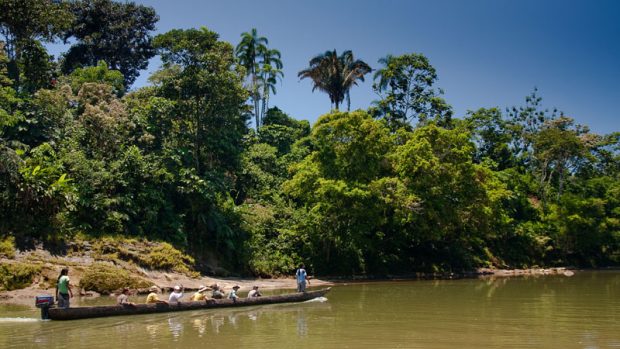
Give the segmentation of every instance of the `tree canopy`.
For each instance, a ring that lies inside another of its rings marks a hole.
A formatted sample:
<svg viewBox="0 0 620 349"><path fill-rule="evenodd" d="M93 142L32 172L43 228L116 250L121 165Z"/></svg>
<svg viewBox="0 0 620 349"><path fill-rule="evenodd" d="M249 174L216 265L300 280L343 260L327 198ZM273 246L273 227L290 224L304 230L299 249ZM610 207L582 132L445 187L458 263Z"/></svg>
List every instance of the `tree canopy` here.
<svg viewBox="0 0 620 349"><path fill-rule="evenodd" d="M61 2L33 0L31 8L18 1L2 1L1 26L6 42L0 41L0 241L7 238L25 249L37 243L63 244L77 237L124 237L166 241L190 254L196 269L208 274L274 276L287 275L303 261L313 273L328 275L393 275L420 272L457 272L482 267L521 267L567 265L594 267L620 264L620 131L597 135L556 109L547 109L536 89L521 105L505 108L485 106L456 116L436 85L438 73L422 53L386 57L374 77L379 99L363 110L338 111L353 86L362 81L372 68L348 51L331 50L314 57L298 77L312 79L314 88L327 93L336 109L319 117L314 125L268 103L282 69L282 56L254 31L243 34L237 49L207 28L174 29L150 38L157 15L150 7L104 0ZM151 54L157 54L163 65L149 77L152 84L131 91L126 89ZM44 43L61 36L78 39L60 61L48 54ZM252 114L260 117L254 130L248 127ZM72 62L64 73L57 67ZM253 39L254 57L248 56ZM52 16L66 13L62 21Z"/></svg>
<svg viewBox="0 0 620 349"><path fill-rule="evenodd" d="M349 90L360 81L364 81L364 76L372 71L371 67L363 61L354 59L352 51L348 50L344 51L340 56L335 49L332 51L327 51L312 58L309 63L309 67L299 72L298 75L300 79L308 78L312 80L313 84L312 92L317 89L328 94L331 102L335 109L339 109L340 104L346 99L350 101L349 94ZM351 106L349 102L348 109Z"/></svg>

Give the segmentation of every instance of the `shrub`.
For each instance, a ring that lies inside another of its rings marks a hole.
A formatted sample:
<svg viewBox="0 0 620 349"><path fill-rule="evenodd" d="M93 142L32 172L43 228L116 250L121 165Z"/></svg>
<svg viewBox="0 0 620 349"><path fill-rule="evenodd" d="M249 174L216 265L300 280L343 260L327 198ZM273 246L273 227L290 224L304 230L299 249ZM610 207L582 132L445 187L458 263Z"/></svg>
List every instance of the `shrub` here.
<svg viewBox="0 0 620 349"><path fill-rule="evenodd" d="M94 291L103 294L109 294L116 290L124 287L135 288L147 288L153 284L144 279L132 276L125 270L109 265L101 263L95 263L84 272L79 285L82 289Z"/></svg>
<svg viewBox="0 0 620 349"><path fill-rule="evenodd" d="M34 277L41 272L41 266L37 264L13 263L2 263L0 266L0 290L4 290L8 291L26 287L32 284Z"/></svg>
<svg viewBox="0 0 620 349"><path fill-rule="evenodd" d="M0 240L0 257L4 257L9 258L11 259L15 257L15 240L13 236L8 236L2 240Z"/></svg>
<svg viewBox="0 0 620 349"><path fill-rule="evenodd" d="M187 265L192 265L196 262L192 257L184 254L168 243L161 243L154 247L148 255L140 257L139 264L144 267L157 270L167 270L179 272L191 276L198 276L197 273L191 270Z"/></svg>
<svg viewBox="0 0 620 349"><path fill-rule="evenodd" d="M122 239L104 238L97 241L93 244L93 250L96 258L116 262L119 260L132 262L142 267L154 270L158 270L173 271L186 274L191 277L200 277L198 272L193 271L192 267L196 261L190 256L183 253L168 243L158 243L128 239Z"/></svg>

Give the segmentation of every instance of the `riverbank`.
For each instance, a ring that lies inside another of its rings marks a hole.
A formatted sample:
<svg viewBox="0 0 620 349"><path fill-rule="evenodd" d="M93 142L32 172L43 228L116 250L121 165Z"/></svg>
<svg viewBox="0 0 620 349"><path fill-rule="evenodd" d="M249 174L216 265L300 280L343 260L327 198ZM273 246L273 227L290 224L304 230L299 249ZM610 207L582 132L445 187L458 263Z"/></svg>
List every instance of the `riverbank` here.
<svg viewBox="0 0 620 349"><path fill-rule="evenodd" d="M36 295L55 293L55 282L62 268L68 267L72 287L75 293L83 297L97 297L115 293L122 287L129 286L135 294L146 294L150 285L156 285L166 293L176 285L183 285L189 293L203 286L217 284L229 290L235 285L241 286L240 292L247 292L254 286L264 289L296 289L294 277L273 279L207 276L202 275L192 268L192 260L168 244L133 240L116 241L103 239L99 240L72 242L63 253L54 254L41 247L26 251L15 251L10 258L0 256L0 280L0 303L33 305L33 300ZM310 286L325 286L334 284L329 281L313 279Z"/></svg>
<svg viewBox="0 0 620 349"><path fill-rule="evenodd" d="M203 286L217 284L228 290L235 285L241 286L241 293L247 292L254 286L264 289L296 289L294 277L268 279L213 276L204 276L191 268L193 260L167 244L147 241L102 239L97 240L72 242L63 253L54 254L41 247L26 251L17 251L9 257L0 258L0 271L4 271L5 290L0 283L0 303L21 304L32 305L35 295L55 293L55 281L61 269L67 266L75 294L85 297L96 297L115 293L122 287L130 287L135 294L146 294L150 285L156 285L166 293L176 285L183 285L189 293ZM387 280L443 279L557 275L572 276L575 272L567 268L504 269L481 268L470 272L452 273L417 273L406 275L384 275L380 277L363 276L357 277L327 277L323 279L312 278L310 286L328 286L332 285Z"/></svg>

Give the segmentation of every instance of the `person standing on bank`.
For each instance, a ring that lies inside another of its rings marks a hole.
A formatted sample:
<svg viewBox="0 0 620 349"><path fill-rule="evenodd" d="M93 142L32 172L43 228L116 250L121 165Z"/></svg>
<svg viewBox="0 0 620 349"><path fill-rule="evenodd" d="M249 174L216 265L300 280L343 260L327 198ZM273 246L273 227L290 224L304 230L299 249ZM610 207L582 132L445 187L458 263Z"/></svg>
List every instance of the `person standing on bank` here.
<svg viewBox="0 0 620 349"><path fill-rule="evenodd" d="M70 300L73 296L70 284L70 280L68 276L68 268L63 268L57 280L56 291L56 297L59 308L70 308Z"/></svg>
<svg viewBox="0 0 620 349"><path fill-rule="evenodd" d="M299 268L296 272L297 287L297 291L300 292L305 292L307 282L309 285L309 280L305 269L305 265L301 264Z"/></svg>

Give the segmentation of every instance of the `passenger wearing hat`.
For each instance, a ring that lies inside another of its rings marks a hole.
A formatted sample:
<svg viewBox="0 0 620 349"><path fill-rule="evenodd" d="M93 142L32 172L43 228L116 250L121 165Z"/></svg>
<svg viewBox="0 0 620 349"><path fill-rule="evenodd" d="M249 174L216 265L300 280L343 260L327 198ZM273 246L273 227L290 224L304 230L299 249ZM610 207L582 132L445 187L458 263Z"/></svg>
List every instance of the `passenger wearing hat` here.
<svg viewBox="0 0 620 349"><path fill-rule="evenodd" d="M209 288L205 287L207 286L201 285L197 291L197 292L194 293L191 298L191 301L202 301L206 300L206 295L203 293Z"/></svg>
<svg viewBox="0 0 620 349"><path fill-rule="evenodd" d="M236 293L240 288L240 286L239 285L235 285L229 293L228 295L228 299L231 299L235 301L239 298Z"/></svg>
<svg viewBox="0 0 620 349"><path fill-rule="evenodd" d="M146 299L146 302L147 304L152 303L166 303L168 302L159 299L158 295L159 289L157 286L154 285L149 288L150 293L148 295Z"/></svg>
<svg viewBox="0 0 620 349"><path fill-rule="evenodd" d="M170 294L168 302L170 304L178 304L183 296L183 292L184 288L181 286L177 285L175 286L174 287L173 292Z"/></svg>
<svg viewBox="0 0 620 349"><path fill-rule="evenodd" d="M250 290L247 296L247 298L259 297L263 295L258 291L259 286L255 285L252 290Z"/></svg>

